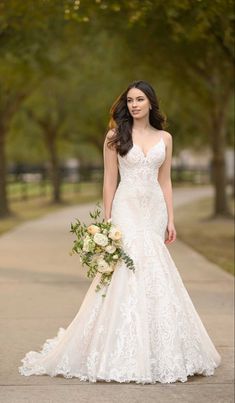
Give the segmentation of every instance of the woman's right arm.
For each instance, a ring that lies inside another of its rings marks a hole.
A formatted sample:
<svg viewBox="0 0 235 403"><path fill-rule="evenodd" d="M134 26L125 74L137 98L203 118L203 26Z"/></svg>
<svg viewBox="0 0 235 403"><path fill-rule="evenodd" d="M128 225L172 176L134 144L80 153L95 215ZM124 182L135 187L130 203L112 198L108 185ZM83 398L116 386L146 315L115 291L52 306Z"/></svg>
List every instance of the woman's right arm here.
<svg viewBox="0 0 235 403"><path fill-rule="evenodd" d="M117 186L118 178L118 164L117 153L115 148L109 148L107 144L110 139L114 134L113 130L109 130L106 136L104 143L103 151L104 165L103 193L104 217L106 221L111 218L112 203Z"/></svg>

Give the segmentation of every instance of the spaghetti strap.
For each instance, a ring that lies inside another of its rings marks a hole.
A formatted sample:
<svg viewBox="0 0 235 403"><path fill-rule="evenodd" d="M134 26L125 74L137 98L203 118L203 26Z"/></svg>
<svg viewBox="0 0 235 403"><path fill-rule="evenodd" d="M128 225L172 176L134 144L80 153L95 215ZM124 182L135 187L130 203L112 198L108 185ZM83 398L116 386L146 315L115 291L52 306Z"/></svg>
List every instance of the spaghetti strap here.
<svg viewBox="0 0 235 403"><path fill-rule="evenodd" d="M163 144L164 142L165 148L166 146L165 142L163 138L163 134L161 130L160 137L160 141L159 139L160 143L162 140Z"/></svg>

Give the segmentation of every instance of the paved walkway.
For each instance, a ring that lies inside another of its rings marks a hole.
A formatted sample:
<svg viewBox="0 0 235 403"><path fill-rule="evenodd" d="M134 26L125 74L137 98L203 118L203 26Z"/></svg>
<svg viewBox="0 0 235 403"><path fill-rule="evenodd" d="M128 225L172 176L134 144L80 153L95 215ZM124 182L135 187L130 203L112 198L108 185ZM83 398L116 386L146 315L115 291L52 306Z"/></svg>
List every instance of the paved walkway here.
<svg viewBox="0 0 235 403"><path fill-rule="evenodd" d="M223 362L212 377L195 376L185 383L145 385L106 383L89 384L76 379L52 378L45 376L35 376L27 378L19 375L17 369L24 354L30 350L38 350L45 340L54 336L60 326L66 327L76 314L89 286L89 282L78 266L78 257L69 255L73 237L69 232L71 222L78 216L87 219L89 210L93 210L94 204L67 208L44 217L24 224L0 237L0 281L1 285L0 302L0 338L1 352L0 375L0 403L7 403L84 403L129 403L150 403L154 402L163 403L181 402L186 403L196 402L205 403L229 403L233 401L232 394L233 368L232 364L233 326L233 278L186 245L178 240L168 247L194 303L210 335L222 357ZM174 193L174 204L178 206L212 192L210 188L202 189L176 189Z"/></svg>

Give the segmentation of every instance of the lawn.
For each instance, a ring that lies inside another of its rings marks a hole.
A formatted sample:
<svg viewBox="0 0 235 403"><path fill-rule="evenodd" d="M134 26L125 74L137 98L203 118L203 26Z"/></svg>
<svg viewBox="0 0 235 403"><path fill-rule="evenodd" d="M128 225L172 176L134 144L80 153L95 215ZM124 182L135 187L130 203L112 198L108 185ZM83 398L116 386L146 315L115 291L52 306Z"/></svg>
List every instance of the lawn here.
<svg viewBox="0 0 235 403"><path fill-rule="evenodd" d="M183 241L228 272L234 274L234 219L224 218L211 219L213 208L213 198L205 198L193 203L175 209L175 224L178 238ZM230 198L230 206L234 216L234 207L233 200Z"/></svg>

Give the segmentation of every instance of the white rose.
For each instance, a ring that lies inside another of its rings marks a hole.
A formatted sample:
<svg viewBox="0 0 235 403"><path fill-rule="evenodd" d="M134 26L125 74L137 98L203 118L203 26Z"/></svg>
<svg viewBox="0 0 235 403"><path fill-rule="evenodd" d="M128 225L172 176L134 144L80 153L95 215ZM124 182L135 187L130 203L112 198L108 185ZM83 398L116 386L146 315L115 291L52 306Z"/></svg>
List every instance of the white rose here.
<svg viewBox="0 0 235 403"><path fill-rule="evenodd" d="M108 273L113 271L114 269L113 267L108 265L108 263L102 258L100 258L97 260L98 270L103 273Z"/></svg>
<svg viewBox="0 0 235 403"><path fill-rule="evenodd" d="M105 249L106 251L107 252L110 254L114 253L116 251L116 247L112 245L108 245L108 247L107 245Z"/></svg>
<svg viewBox="0 0 235 403"><path fill-rule="evenodd" d="M94 241L96 244L104 247L105 246L108 244L108 240L107 236L99 233L96 233L94 236Z"/></svg>
<svg viewBox="0 0 235 403"><path fill-rule="evenodd" d="M120 240L122 236L122 234L120 230L116 226L112 226L109 233L109 238L111 238L113 240Z"/></svg>
<svg viewBox="0 0 235 403"><path fill-rule="evenodd" d="M98 226L91 224L93 225L90 225L87 229L87 230L90 234L95 235L95 234L100 232L100 228Z"/></svg>
<svg viewBox="0 0 235 403"><path fill-rule="evenodd" d="M117 260L118 259L118 255L116 253L114 256L113 254L113 259Z"/></svg>

